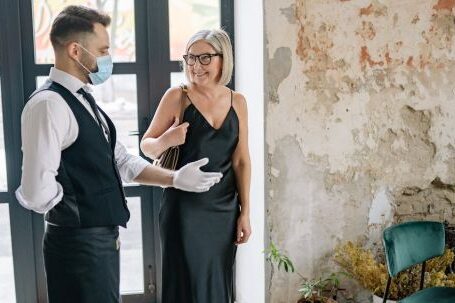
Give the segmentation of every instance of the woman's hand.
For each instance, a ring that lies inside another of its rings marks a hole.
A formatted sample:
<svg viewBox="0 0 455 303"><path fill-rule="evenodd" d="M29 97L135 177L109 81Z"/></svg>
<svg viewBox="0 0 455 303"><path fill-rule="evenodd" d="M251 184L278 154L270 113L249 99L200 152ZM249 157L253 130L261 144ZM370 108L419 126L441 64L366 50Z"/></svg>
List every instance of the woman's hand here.
<svg viewBox="0 0 455 303"><path fill-rule="evenodd" d="M166 145L170 146L171 147L180 145L184 144L186 139L186 135L189 124L188 122L183 123L179 126L179 118L175 118L175 120L172 126L168 129L167 129L163 135L163 139L166 141Z"/></svg>
<svg viewBox="0 0 455 303"><path fill-rule="evenodd" d="M251 229L249 215L243 214L241 213L237 221L237 237L235 243L237 245L242 244L247 242L251 234Z"/></svg>

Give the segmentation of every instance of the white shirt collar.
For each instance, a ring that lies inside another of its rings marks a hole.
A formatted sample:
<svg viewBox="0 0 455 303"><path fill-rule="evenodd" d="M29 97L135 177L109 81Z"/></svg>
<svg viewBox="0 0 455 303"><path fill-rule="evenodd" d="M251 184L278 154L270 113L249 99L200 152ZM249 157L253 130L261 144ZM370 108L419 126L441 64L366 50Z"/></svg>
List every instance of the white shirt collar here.
<svg viewBox="0 0 455 303"><path fill-rule="evenodd" d="M64 71L58 69L54 67L51 67L49 78L50 80L60 84L61 85L67 89L72 93L75 94L81 88L82 88L87 92L91 93L92 89L89 85L84 83L80 80L74 76Z"/></svg>

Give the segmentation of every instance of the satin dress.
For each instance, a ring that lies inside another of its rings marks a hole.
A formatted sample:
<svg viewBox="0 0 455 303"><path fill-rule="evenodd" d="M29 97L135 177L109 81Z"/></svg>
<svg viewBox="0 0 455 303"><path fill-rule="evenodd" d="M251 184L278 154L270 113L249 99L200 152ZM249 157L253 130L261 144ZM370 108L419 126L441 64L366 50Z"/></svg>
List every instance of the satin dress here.
<svg viewBox="0 0 455 303"><path fill-rule="evenodd" d="M237 220L240 213L236 181L231 159L238 142L239 122L235 111L232 106L232 90L231 93L231 106L221 126L217 129L211 126L202 114L192 102L185 110L183 114L183 122L188 122L189 126L185 143L180 146L180 153L177 169L188 163L208 156L210 162L200 169L204 171L223 172L223 178L207 192L201 193L191 193L172 188L164 189L162 203L160 211L160 229L163 259L162 264L162 303L234 303L233 267L236 253L235 241Z"/></svg>

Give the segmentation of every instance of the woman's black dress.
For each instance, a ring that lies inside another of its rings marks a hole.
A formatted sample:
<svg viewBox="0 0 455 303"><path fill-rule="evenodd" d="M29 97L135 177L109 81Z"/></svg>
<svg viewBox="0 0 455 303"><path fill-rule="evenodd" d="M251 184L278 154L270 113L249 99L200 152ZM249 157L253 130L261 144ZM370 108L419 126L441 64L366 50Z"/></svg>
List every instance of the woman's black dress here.
<svg viewBox="0 0 455 303"><path fill-rule="evenodd" d="M189 126L185 144L180 146L180 156L177 168L194 161L208 156L210 163L200 169L204 171L223 172L223 178L207 192L201 193L190 193L171 188L165 189L160 214L160 227L163 259L162 266L162 303L234 303L233 292L233 267L236 251L235 239L236 231L236 222L239 215L239 204L234 171L232 167L232 155L238 143L239 123L238 118L232 106L232 91L231 94L231 107L222 125L217 129L212 127L192 102L183 113L183 122L188 122Z"/></svg>

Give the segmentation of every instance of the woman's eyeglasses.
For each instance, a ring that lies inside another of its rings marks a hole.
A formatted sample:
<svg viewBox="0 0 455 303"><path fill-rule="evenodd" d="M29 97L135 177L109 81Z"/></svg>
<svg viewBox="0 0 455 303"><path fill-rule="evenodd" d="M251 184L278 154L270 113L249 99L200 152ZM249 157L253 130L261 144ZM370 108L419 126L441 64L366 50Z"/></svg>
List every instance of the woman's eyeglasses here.
<svg viewBox="0 0 455 303"><path fill-rule="evenodd" d="M183 56L184 59L187 65L192 66L194 66L195 65L197 60L199 61L201 65L209 65L211 62L212 57L214 57L218 56L222 57L222 54L216 53L217 54L212 54L204 53L206 54L194 55L188 54Z"/></svg>

